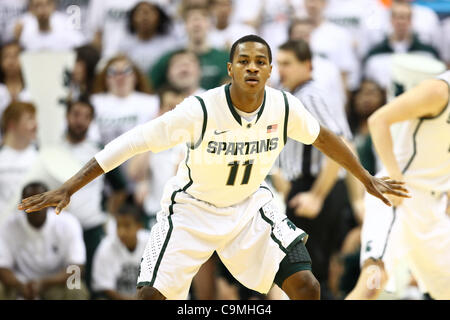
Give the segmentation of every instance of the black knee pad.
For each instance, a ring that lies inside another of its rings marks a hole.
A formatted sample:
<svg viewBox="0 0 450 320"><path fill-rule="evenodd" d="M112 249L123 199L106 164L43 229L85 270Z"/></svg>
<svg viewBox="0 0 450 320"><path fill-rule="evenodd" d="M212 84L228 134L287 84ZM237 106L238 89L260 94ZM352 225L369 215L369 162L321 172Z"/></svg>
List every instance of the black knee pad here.
<svg viewBox="0 0 450 320"><path fill-rule="evenodd" d="M300 241L292 247L287 254L280 264L279 269L275 277L274 282L282 289L282 284L286 278L295 273L299 271L306 270L312 270L312 262L309 254L303 242Z"/></svg>

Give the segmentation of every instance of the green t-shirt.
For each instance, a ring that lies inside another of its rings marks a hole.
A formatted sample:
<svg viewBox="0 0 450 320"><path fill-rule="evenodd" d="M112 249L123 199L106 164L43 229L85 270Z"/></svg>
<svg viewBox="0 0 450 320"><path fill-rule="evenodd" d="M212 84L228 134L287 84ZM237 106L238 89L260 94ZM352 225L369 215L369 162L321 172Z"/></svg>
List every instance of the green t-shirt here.
<svg viewBox="0 0 450 320"><path fill-rule="evenodd" d="M221 85L228 76L227 72L228 52L213 48L207 52L198 56L200 63L202 75L200 83L200 86L205 89L210 89ZM150 80L154 89L158 89L165 84L167 80L166 76L168 65L170 58L175 51L171 51L160 58L153 66L149 73Z"/></svg>

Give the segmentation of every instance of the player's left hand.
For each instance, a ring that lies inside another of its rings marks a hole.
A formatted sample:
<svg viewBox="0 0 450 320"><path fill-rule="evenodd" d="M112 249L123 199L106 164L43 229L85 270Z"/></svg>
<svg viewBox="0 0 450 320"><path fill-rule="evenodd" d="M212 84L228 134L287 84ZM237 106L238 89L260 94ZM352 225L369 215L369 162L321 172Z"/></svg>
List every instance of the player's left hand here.
<svg viewBox="0 0 450 320"><path fill-rule="evenodd" d="M293 197L289 202L289 206L294 209L297 216L313 219L319 214L322 208L324 199L315 194L311 192L300 192Z"/></svg>
<svg viewBox="0 0 450 320"><path fill-rule="evenodd" d="M386 205L391 206L393 205L383 194L393 195L399 197L406 198L410 198L409 191L403 187L404 182L391 179L390 177L385 177L379 178L371 176L365 185L367 192L383 201Z"/></svg>

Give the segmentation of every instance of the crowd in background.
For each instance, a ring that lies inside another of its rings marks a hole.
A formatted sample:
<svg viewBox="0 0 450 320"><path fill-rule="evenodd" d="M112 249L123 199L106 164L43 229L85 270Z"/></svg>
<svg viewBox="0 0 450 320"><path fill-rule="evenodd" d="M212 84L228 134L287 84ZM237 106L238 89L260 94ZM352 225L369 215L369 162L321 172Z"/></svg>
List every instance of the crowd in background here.
<svg viewBox="0 0 450 320"><path fill-rule="evenodd" d="M28 215L9 209L8 202L17 193L24 197L44 191L64 182L50 156L40 151L36 136L38 129L36 116L39 111L25 82L19 57L22 52L61 51L73 50L77 58L68 83L69 95L66 102L66 130L54 152L68 155L66 165L85 163L106 144L123 133L172 109L185 98L229 82L226 64L229 60L229 49L234 41L247 34L258 34L270 44L274 58L270 86L284 89L282 73L276 59L280 46L288 40L304 41L311 51L312 78L324 94L323 98L330 111L330 117L341 117L352 131L345 137L355 148L362 164L373 175L379 170L380 164L372 146L366 119L378 108L385 104L392 77L392 56L397 53L416 53L436 58L450 66L450 18L414 1L397 0L149 0L0 0L0 229L0 298L133 299L140 260L151 228L155 223L164 184L176 171L185 151L182 146L154 154L139 155L86 187L74 196L69 207L56 220L51 209ZM364 211L352 200L345 182L345 173L340 173L336 186L340 199L346 199L332 217L321 214L303 218L300 226L313 238L322 239L318 245L306 244L313 258L313 272L321 283L322 299L342 299L354 286L359 274L359 235ZM276 288L267 295L262 295L242 287L224 268L214 255L193 279L190 299L280 299L285 298ZM267 178L278 191L281 205L289 209L290 177L281 167L278 176L288 183L278 184L272 176ZM66 283L72 274L66 271L68 266L79 266L83 274L81 290L68 290ZM412 289L409 297L422 297ZM312 176L320 175L320 163Z"/></svg>

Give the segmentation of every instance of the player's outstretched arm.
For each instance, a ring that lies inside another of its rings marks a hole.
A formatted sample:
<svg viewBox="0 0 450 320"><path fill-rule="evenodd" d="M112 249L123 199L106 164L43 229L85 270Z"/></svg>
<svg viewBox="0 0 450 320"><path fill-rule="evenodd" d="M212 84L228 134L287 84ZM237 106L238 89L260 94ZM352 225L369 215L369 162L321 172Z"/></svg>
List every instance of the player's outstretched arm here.
<svg viewBox="0 0 450 320"><path fill-rule="evenodd" d="M93 158L82 167L77 173L58 188L44 193L35 195L22 200L18 207L19 210L25 210L27 213L40 210L46 207L56 206L55 213L59 214L63 208L69 204L71 195L73 194L94 179L104 173L103 169L99 165L95 158Z"/></svg>
<svg viewBox="0 0 450 320"><path fill-rule="evenodd" d="M382 195L383 193L395 195L401 197L409 197L408 190L403 187L403 182L390 179L391 178L381 178L381 179L374 177L366 170L362 166L359 161L341 139L332 132L326 128L321 126L319 135L313 144L318 149L329 157L333 159L362 182L368 192L382 200L386 205L390 206L392 205L388 199Z"/></svg>

